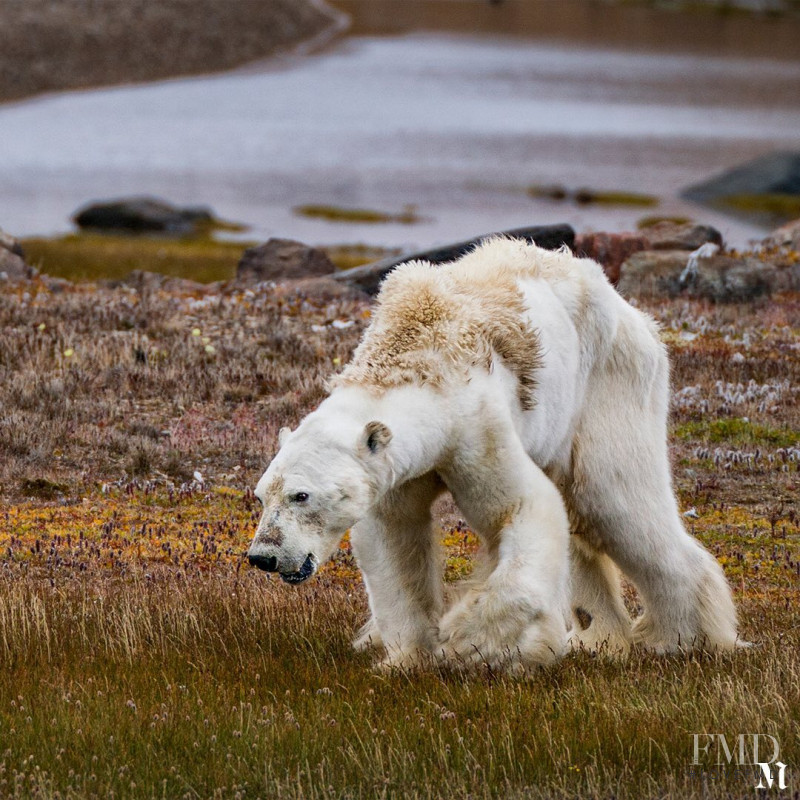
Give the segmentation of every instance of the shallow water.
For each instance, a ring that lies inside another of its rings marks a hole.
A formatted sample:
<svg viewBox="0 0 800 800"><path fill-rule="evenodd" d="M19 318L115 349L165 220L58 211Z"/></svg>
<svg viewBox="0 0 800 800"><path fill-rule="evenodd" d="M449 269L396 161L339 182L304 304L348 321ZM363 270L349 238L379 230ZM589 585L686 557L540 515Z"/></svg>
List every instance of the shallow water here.
<svg viewBox="0 0 800 800"><path fill-rule="evenodd" d="M629 229L644 214L688 214L716 224L737 244L760 231L677 199L681 188L750 158L772 150L798 147L800 64L765 60L637 53L531 42L518 39L429 35L350 38L330 51L301 59L288 59L219 76L168 81L152 85L63 94L0 107L0 225L19 236L68 230L70 213L90 199L149 193L180 203L209 203L219 215L253 226L249 237L287 236L314 243L363 242L394 246L422 246L524 224L568 221L580 229ZM662 201L656 209L576 205L528 197L528 185L549 184L656 194ZM412 203L425 220L418 224L342 224L297 216L294 206L320 203L397 212Z"/></svg>

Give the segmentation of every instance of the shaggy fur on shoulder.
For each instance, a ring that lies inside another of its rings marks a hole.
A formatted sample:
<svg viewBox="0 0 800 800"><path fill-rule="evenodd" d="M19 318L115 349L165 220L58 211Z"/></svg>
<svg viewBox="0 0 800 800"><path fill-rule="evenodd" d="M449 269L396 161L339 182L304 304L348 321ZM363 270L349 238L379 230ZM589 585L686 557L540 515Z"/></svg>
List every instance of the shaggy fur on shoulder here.
<svg viewBox="0 0 800 800"><path fill-rule="evenodd" d="M491 371L495 357L499 357L514 374L519 382L519 399L524 410L532 409L535 402L535 372L540 362L539 341L536 332L525 318L523 297L518 284L520 276L531 272L530 264L487 271L479 262L464 261L436 267L424 262L410 262L399 267L388 276L382 288L373 322L349 365L333 382L333 386L359 385L380 391L406 384L429 384L441 387L454 372L466 376L470 369L479 366Z"/></svg>

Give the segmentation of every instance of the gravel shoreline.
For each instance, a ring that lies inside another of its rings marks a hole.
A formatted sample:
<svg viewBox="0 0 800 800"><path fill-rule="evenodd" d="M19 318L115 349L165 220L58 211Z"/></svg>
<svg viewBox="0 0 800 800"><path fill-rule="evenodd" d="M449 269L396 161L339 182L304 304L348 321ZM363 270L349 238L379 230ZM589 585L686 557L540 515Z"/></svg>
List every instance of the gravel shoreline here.
<svg viewBox="0 0 800 800"><path fill-rule="evenodd" d="M319 0L235 0L225 3L212 0L11 0L0 1L0 101L16 100L45 92L144 81L225 70L332 35L345 26L346 17Z"/></svg>

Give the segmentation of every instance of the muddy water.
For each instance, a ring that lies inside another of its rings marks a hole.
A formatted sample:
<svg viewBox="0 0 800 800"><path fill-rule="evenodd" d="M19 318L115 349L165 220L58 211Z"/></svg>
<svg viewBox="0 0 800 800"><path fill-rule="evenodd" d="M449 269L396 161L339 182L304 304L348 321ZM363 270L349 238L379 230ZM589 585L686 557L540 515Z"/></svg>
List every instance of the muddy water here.
<svg viewBox="0 0 800 800"><path fill-rule="evenodd" d="M760 231L693 206L678 198L681 188L759 154L800 147L800 62L701 54L684 50L677 54L483 34L432 33L400 35L354 36L323 53L212 77L169 81L151 85L65 94L0 107L0 225L18 235L66 231L70 212L92 198L149 193L181 203L208 203L222 216L252 225L251 237L288 236L314 243L363 242L381 245L420 247L494 230L529 224L568 221L578 229L631 229L644 214L686 215L712 222L739 245ZM586 206L529 197L527 188L542 184L644 193L660 198L658 207ZM295 206L320 203L398 212L413 204L423 219L419 224L352 225L305 218L294 213ZM512 0L497 7L476 4L476 13L515 10Z"/></svg>

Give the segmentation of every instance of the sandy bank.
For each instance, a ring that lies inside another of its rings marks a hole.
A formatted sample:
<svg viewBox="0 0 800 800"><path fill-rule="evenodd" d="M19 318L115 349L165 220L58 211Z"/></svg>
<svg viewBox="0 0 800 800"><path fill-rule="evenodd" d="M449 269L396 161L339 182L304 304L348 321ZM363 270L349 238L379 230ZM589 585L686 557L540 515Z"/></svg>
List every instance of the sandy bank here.
<svg viewBox="0 0 800 800"><path fill-rule="evenodd" d="M319 0L237 0L228 3L215 0L102 0L5 0L0 5L0 102L49 91L142 81L229 69L322 36L341 27L343 17Z"/></svg>

